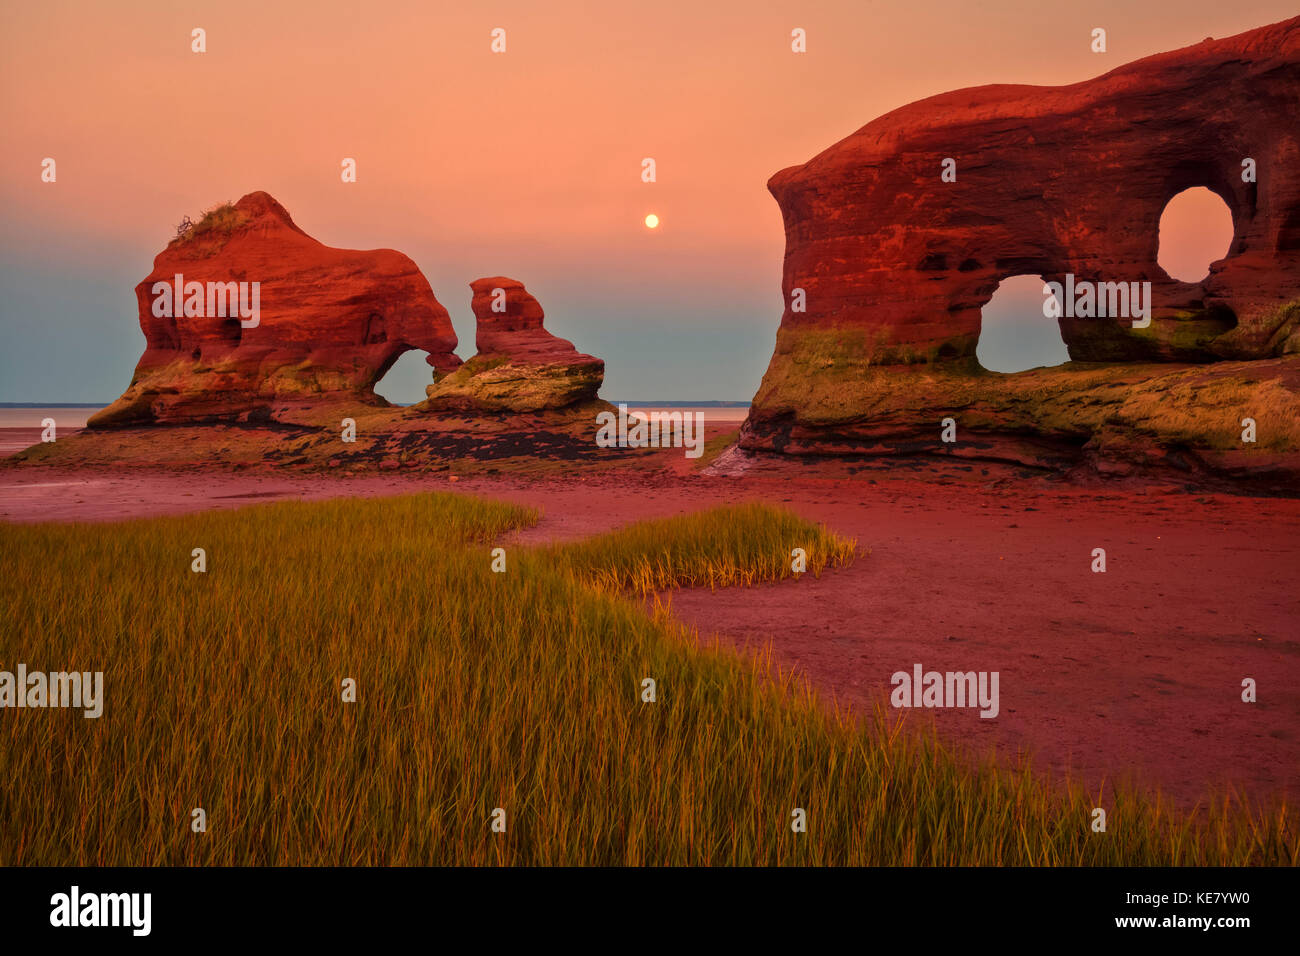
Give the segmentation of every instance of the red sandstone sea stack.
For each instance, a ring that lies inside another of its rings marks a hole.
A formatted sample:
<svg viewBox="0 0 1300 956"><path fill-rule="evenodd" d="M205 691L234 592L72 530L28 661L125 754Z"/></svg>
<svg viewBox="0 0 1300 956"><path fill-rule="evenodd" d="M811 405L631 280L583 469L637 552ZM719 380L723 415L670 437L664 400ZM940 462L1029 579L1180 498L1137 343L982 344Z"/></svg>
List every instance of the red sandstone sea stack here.
<svg viewBox="0 0 1300 956"><path fill-rule="evenodd" d="M786 304L772 358L740 440L749 449L817 453L907 451L1002 455L1000 448L939 444L939 419L954 415L964 437L1003 435L1043 437L1069 453L1152 441L1219 452L1261 455L1266 444L1242 445L1243 418L1268 419L1269 453L1296 457L1294 353L1300 352L1300 151L1300 17L1238 35L1139 60L1090 81L1059 87L996 84L934 96L881 116L802 165L779 171L767 184L782 210L787 240L782 284ZM1091 283L1150 283L1150 322L1137 326L1128 316L1058 320L1073 363L1060 369L993 377L974 360L982 312L1002 280L1025 273L1063 284L1068 276ZM1173 195L1196 185L1215 191L1232 210L1235 234L1228 253L1199 284L1173 280L1157 263L1160 215ZM955 181L940 176L948 159L955 163Z"/></svg>
<svg viewBox="0 0 1300 956"><path fill-rule="evenodd" d="M787 240L783 284L787 305L795 288L805 289L807 311L785 310L781 331L857 330L876 362L898 363L974 355L981 311L1002 279L1019 274L1125 281L1152 280L1155 309L1150 329L1134 329L1124 320L1062 322L1062 333L1073 359L1083 361L1249 359L1277 356L1296 329L1277 310L1300 297L1300 144L1300 17L1280 24L1133 62L1096 79L1062 87L995 85L946 93L900 108L868 124L804 164L777 172L767 186L782 208ZM1156 262L1160 214L1174 194L1193 186L1209 187L1231 208L1236 232L1229 253L1201 284L1171 279ZM943 159L955 160L956 181L941 181ZM1254 159L1257 181L1243 181L1243 159Z"/></svg>
<svg viewBox="0 0 1300 956"><path fill-rule="evenodd" d="M302 403L319 404L334 400L386 404L373 393L373 385L402 353L414 348L428 351L430 365L439 373L451 372L461 364L454 352L457 340L448 315L413 260L394 250L353 251L328 247L299 229L283 206L265 192L255 192L213 212L156 257L152 273L135 288L147 348L124 395L89 421L91 427L208 421L261 421L273 419L280 409ZM159 309L159 285L175 286L177 275L204 288L203 299ZM255 282L259 312L255 324L224 307L223 293L236 291L230 282L249 292ZM209 284L219 284L216 308L210 309Z"/></svg>
<svg viewBox="0 0 1300 956"><path fill-rule="evenodd" d="M427 388L429 398L423 408L494 412L507 411L530 412L562 409L594 400L603 380L604 360L578 352L570 341L558 337L543 328L544 313L540 304L518 280L504 277L488 277L472 281L472 308L477 320L476 338L477 354L454 373Z"/></svg>

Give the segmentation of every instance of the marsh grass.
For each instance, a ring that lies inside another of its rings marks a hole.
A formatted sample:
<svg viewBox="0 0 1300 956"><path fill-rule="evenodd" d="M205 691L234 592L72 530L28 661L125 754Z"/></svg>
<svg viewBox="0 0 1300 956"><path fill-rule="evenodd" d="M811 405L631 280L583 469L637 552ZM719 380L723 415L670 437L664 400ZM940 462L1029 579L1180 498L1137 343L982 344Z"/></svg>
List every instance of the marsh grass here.
<svg viewBox="0 0 1300 956"><path fill-rule="evenodd" d="M544 561L562 563L590 583L605 589L624 590L643 595L676 586L717 588L743 586L794 577L792 552L796 547L805 550L808 573L817 578L827 566L845 564L853 559L856 544L809 524L791 513L756 502L716 508L702 513L641 522L589 540L540 550L537 556Z"/></svg>
<svg viewBox="0 0 1300 956"><path fill-rule="evenodd" d="M669 580L738 584L785 575L792 536L809 543L810 569L847 558L846 544L780 511L750 506L659 523L556 549L507 548L507 573L491 573L490 549L503 533L537 520L527 509L441 493L397 498L280 504L109 525L0 526L0 668L104 670L106 703L97 721L70 710L0 710L0 865L389 864L1223 864L1296 862L1296 839L1285 808L1256 812L1233 803L1183 814L1134 794L1110 798L1107 834L1090 833L1088 794L952 754L932 734L912 732L883 713L861 719L820 703L809 689L763 657L744 657L706 646L662 610L648 616L636 593ZM507 833L492 834L488 821L495 807L507 810ZM795 806L807 810L808 833L790 831ZM207 549L207 573L189 570L195 547ZM644 677L657 680L658 702L639 699ZM357 680L357 703L339 699L344 677ZM207 811L207 833L190 831L195 806Z"/></svg>

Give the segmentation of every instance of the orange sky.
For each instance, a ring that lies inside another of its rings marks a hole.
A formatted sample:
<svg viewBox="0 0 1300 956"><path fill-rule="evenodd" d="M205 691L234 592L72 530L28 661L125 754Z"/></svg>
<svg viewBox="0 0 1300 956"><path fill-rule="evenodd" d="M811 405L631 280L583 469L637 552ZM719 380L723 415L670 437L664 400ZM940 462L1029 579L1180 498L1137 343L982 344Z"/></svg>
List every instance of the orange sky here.
<svg viewBox="0 0 1300 956"><path fill-rule="evenodd" d="M1089 78L1138 57L1294 16L1294 2L1090 2L1069 8L1053 2L826 2L472 3L228 0L216 2L6 3L0 28L0 117L6 142L0 157L0 216L5 286L39 282L6 297L0 328L17 351L0 369L0 400L19 401L23 377L93 387L93 398L112 399L124 387L143 341L134 324L132 291L181 216L258 188L273 193L309 233L332 246L397 248L415 259L456 321L464 355L473 351L468 282L482 275L513 275L539 297L551 328L608 361L607 398L749 398L770 354L780 311L781 219L764 183L779 168L801 162L886 111L932 93L991 82L1064 83ZM1089 32L1097 25L1108 29L1109 53L1090 53ZM35 376L41 348L61 350L62 362ZM640 161L650 155L659 163L657 184L640 182ZM808 33L808 53L790 53L790 31L797 25ZM356 157L360 181L340 183L339 162ZM58 183L39 182L44 156L57 158ZM488 51L493 26L507 29L507 53ZM190 30L206 28L208 53L190 53ZM641 222L653 210L664 224L652 233ZM85 342L90 360L67 354L75 342Z"/></svg>

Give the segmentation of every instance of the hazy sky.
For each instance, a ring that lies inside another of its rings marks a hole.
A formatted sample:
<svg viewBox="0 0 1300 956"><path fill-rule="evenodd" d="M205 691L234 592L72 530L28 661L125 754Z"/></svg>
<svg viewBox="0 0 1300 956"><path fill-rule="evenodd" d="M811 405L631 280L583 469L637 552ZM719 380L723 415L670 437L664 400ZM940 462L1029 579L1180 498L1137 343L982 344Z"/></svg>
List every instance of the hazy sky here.
<svg viewBox="0 0 1300 956"><path fill-rule="evenodd" d="M1231 34L1295 15L1295 2L1097 0L1065 10L1055 2L772 2L452 3L361 0L69 3L0 1L0 288L0 401L109 401L123 391L143 347L133 292L182 216L261 188L280 199L305 231L333 247L397 249L414 258L453 317L464 358L474 353L468 282L485 275L521 279L543 304L548 328L608 363L604 398L750 399L766 366L781 313L782 224L765 182L894 107L943 91L994 82L1057 84L1087 79L1141 56ZM397 369L397 398L421 398L429 370L417 361ZM1109 53L1089 51L1090 30L1107 28ZM357 159L358 183L340 182L341 158ZM56 158L58 182L40 182L41 159ZM658 183L641 183L642 158L656 158ZM807 54L790 52L790 31L807 30ZM192 28L207 30L207 53L190 52ZM492 28L506 29L506 53L490 53ZM1004 360L1021 362L1017 335L1008 335ZM651 211L663 221L653 233L642 222Z"/></svg>

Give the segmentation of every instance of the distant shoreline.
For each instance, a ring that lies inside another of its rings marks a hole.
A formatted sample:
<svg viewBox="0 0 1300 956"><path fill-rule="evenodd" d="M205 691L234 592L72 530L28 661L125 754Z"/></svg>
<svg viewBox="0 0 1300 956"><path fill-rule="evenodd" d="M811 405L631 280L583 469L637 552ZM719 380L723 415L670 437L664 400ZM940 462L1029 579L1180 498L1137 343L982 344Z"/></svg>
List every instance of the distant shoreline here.
<svg viewBox="0 0 1300 956"><path fill-rule="evenodd" d="M621 404L631 407L735 407L742 408L749 407L752 402L746 401L676 401L672 400L652 401L640 401L607 399L612 404Z"/></svg>
<svg viewBox="0 0 1300 956"><path fill-rule="evenodd" d="M744 408L750 405L750 401L674 401L670 400L654 401L611 400L611 404L621 404L631 407L687 407ZM105 408L113 402L91 403L25 402L0 402L0 408ZM407 404L393 402L389 404L401 407L410 407L412 403Z"/></svg>

